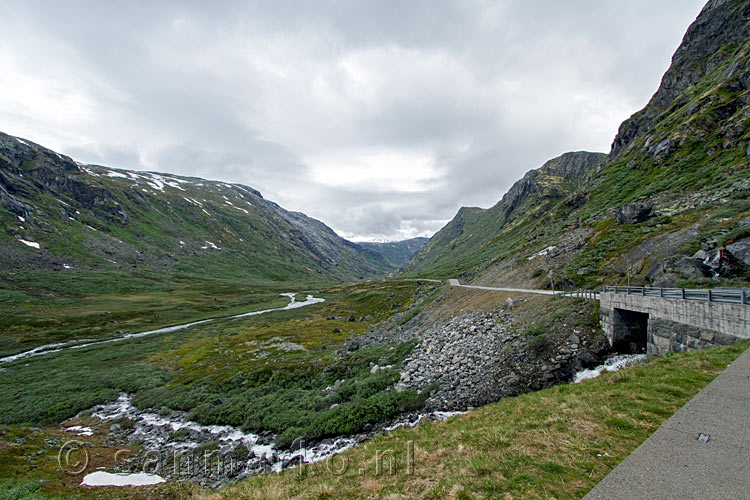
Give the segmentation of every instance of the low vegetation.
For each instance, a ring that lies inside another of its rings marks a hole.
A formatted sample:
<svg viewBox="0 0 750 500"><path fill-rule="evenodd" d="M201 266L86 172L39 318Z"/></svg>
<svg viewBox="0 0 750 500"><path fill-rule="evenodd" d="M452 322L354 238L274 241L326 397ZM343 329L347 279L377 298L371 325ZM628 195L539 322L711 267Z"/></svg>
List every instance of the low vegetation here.
<svg viewBox="0 0 750 500"><path fill-rule="evenodd" d="M375 439L325 463L289 470L279 474L261 475L218 492L207 492L198 496L204 500L235 499L318 499L351 498L465 499L480 498L567 499L580 498L651 434L663 422L707 384L749 346L742 344L656 359L645 365L629 368L578 384L564 385L499 401L444 422L424 422L415 430L401 429ZM411 470L407 470L407 459L410 455ZM381 463L376 470L376 457Z"/></svg>
<svg viewBox="0 0 750 500"><path fill-rule="evenodd" d="M136 406L190 411L191 418L206 424L231 424L255 431L266 430L281 433L282 444L288 444L297 437L315 438L358 431L367 423L374 423L421 404L424 397L413 392L383 392L398 379L397 367L412 348L412 343L367 349L343 355L337 353L348 338L365 332L370 324L417 306L430 297L434 285L409 281L393 281L333 288L314 292L327 299L324 303L287 311L278 311L261 316L220 320L173 332L27 358L5 365L0 385L0 424L53 425L97 404L116 399L119 392L133 393ZM289 301L274 294L270 305L278 307ZM71 313L61 308L48 320L55 321ZM392 367L370 374L371 364ZM327 394L323 391L338 380L343 381ZM77 310L99 302L96 297ZM268 287L256 296L270 296Z"/></svg>

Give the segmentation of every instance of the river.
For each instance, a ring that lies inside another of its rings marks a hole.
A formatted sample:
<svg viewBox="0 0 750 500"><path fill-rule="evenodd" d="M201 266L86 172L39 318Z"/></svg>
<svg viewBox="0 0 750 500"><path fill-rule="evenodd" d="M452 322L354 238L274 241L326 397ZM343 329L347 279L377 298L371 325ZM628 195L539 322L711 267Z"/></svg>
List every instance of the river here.
<svg viewBox="0 0 750 500"><path fill-rule="evenodd" d="M91 346L116 342L158 334L175 332L195 325L222 320L254 316L276 311L289 310L323 302L326 300L308 295L304 301L299 302L295 300L296 293L290 292L279 294L290 298L290 303L283 307L250 312L229 316L207 319L143 332L126 334L120 337L103 340L95 340L87 339L58 343L47 344L36 348L0 359L0 364L9 363L16 360L59 352L63 350L78 349Z"/></svg>

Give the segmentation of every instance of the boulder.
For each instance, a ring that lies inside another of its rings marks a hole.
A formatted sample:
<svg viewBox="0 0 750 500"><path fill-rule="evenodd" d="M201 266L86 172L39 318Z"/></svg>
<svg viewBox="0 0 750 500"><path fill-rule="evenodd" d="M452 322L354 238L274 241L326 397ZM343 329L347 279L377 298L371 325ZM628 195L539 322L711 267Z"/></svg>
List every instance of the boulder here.
<svg viewBox="0 0 750 500"><path fill-rule="evenodd" d="M713 276L701 259L697 258L685 257L681 259L674 265L674 269L686 278L691 279L696 279L709 277Z"/></svg>
<svg viewBox="0 0 750 500"><path fill-rule="evenodd" d="M646 202L635 202L622 206L618 211L616 217L618 224L634 224L643 222L654 216L653 205Z"/></svg>
<svg viewBox="0 0 750 500"><path fill-rule="evenodd" d="M726 250L735 258L741 261L745 264L750 266L750 236L739 240L730 244L726 246Z"/></svg>

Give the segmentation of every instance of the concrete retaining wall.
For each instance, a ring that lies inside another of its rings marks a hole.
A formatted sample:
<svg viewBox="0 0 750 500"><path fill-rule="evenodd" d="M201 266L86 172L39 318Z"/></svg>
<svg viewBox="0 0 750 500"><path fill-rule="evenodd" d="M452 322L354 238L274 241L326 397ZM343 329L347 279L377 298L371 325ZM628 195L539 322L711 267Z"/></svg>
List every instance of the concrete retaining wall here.
<svg viewBox="0 0 750 500"><path fill-rule="evenodd" d="M741 340L750 339L750 306L746 305L682 300L609 293L602 293L600 297L601 305L601 325L610 343L614 345L629 325L623 324L623 315L617 314L616 309L644 313L648 313L647 352L662 355L671 350L681 352L704 348L714 345L726 345Z"/></svg>

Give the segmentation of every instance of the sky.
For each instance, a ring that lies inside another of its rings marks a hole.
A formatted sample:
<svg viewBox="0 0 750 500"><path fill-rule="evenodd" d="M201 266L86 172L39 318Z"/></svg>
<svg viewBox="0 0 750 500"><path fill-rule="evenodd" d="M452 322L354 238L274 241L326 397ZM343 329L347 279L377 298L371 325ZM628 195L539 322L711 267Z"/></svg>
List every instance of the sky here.
<svg viewBox="0 0 750 500"><path fill-rule="evenodd" d="M128 2L0 0L3 35L0 39L0 130L66 154L81 162L201 177L249 185L284 207L320 219L346 238L357 240L396 240L434 234L463 206L492 207L522 174L565 152L581 150L608 152L620 122L648 103L690 23L696 18L704 2L691 0L633 0L626 2L591 0L481 0L149 1Z"/></svg>

